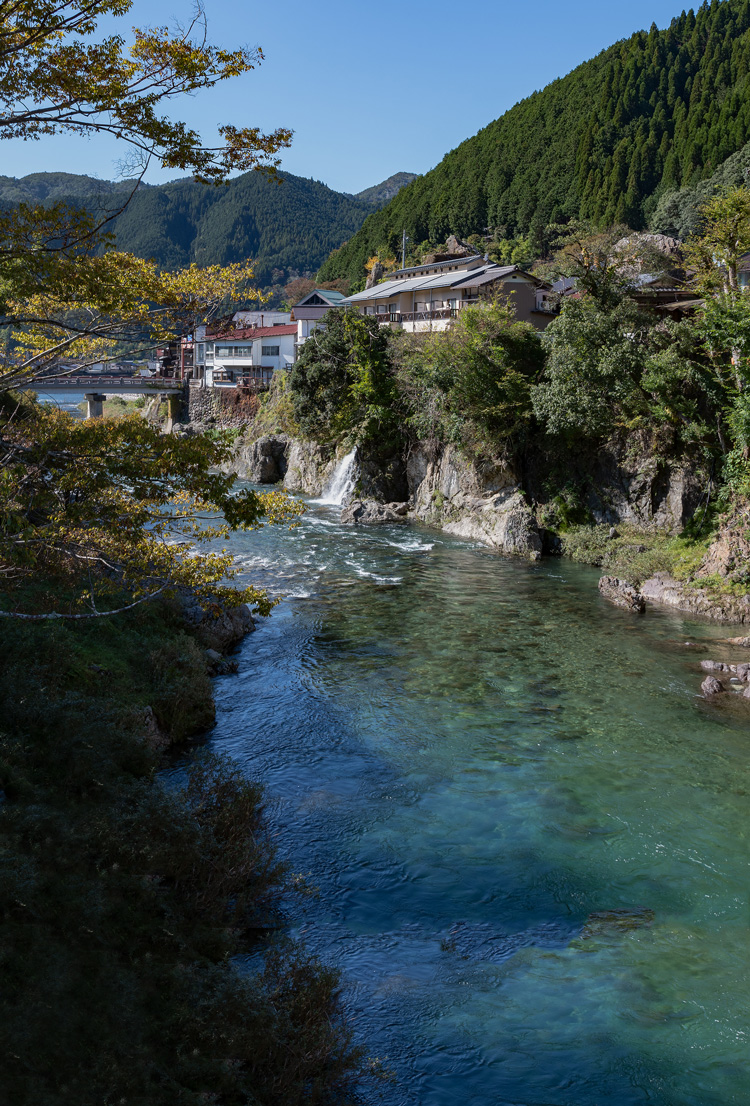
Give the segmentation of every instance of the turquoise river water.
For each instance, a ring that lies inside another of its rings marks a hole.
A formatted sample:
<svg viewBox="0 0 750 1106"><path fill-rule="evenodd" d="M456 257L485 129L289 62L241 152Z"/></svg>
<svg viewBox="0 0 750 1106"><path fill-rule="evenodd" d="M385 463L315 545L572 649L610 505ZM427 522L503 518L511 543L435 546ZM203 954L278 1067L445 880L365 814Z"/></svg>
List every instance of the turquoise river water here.
<svg viewBox="0 0 750 1106"><path fill-rule="evenodd" d="M313 504L298 530L275 528L233 538L233 549L247 578L287 597L240 650L240 675L217 680L218 724L209 742L267 785L282 852L321 890L292 920L312 950L343 970L347 1009L370 1055L385 1058L396 1079L371 1099L395 1106L724 1106L750 1103L749 1006L750 944L748 797L750 790L750 707L742 701L713 706L699 698L700 658L730 659L730 648L717 640L732 631L653 609L640 618L609 606L597 596L596 571L554 558L528 565L429 530L409 526L357 529L340 525L338 508Z"/></svg>

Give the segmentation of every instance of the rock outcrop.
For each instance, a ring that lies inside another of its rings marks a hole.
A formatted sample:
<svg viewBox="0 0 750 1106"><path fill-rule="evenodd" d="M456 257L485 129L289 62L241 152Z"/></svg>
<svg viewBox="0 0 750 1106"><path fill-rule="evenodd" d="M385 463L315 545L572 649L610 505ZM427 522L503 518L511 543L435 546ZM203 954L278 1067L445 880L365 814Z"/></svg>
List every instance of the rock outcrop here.
<svg viewBox="0 0 750 1106"><path fill-rule="evenodd" d="M412 450L407 462L407 475L411 506L415 517L457 536L477 540L500 551L536 560L541 556L542 542L536 520L512 471L502 460L491 458L470 462L452 445L433 453L425 445Z"/></svg>
<svg viewBox="0 0 750 1106"><path fill-rule="evenodd" d="M642 613L645 609L645 602L643 597L631 583L616 577L604 575L600 578L598 588L603 597L618 607L638 613Z"/></svg>
<svg viewBox="0 0 750 1106"><path fill-rule="evenodd" d="M408 503L393 503L383 504L371 499L360 500L356 499L343 508L340 518L342 523L359 525L392 523L401 523L408 520Z"/></svg>
<svg viewBox="0 0 750 1106"><path fill-rule="evenodd" d="M664 573L658 573L643 582L640 589L643 597L649 602L671 607L689 614L702 616L718 621L741 623L750 622L750 595L736 596L729 594L717 594L706 588L698 586L696 582L685 584Z"/></svg>
<svg viewBox="0 0 750 1106"><path fill-rule="evenodd" d="M288 444L286 459L287 470L284 479L285 490L311 495L319 495L335 467L336 460L317 443L310 440L300 439L291 439Z"/></svg>
<svg viewBox="0 0 750 1106"><path fill-rule="evenodd" d="M202 606L194 594L188 589L180 589L180 599L183 617L187 625L194 629L205 648L220 654L228 652L242 641L246 635L255 630L255 625L249 607L245 604L235 607L226 607L218 602L214 603L207 607Z"/></svg>
<svg viewBox="0 0 750 1106"><path fill-rule="evenodd" d="M250 442L241 437L236 444L230 468L239 478L262 484L274 484L283 480L288 470L287 454L289 449L289 439L281 435L263 437Z"/></svg>
<svg viewBox="0 0 750 1106"><path fill-rule="evenodd" d="M577 488L581 507L595 523L607 525L628 524L643 530L656 529L670 533L679 533L694 515L704 497L710 476L702 470L702 462L663 461L664 448L658 449L645 434L634 433L625 438L610 441L595 451L571 449L565 460L570 486ZM526 458L524 484L533 501L549 509L549 486L559 486L558 458L541 453Z"/></svg>

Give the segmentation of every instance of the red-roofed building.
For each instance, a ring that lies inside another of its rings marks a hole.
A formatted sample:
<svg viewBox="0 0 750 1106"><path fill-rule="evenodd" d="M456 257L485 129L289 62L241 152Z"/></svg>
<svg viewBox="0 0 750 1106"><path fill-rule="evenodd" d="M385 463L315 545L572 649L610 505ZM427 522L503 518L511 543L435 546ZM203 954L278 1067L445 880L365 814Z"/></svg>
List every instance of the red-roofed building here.
<svg viewBox="0 0 750 1106"><path fill-rule="evenodd" d="M274 372L291 366L296 358L297 323L287 323L272 326L240 328L219 334L208 331L195 342L193 376L198 379L204 379L208 386L229 386L245 381L268 385Z"/></svg>

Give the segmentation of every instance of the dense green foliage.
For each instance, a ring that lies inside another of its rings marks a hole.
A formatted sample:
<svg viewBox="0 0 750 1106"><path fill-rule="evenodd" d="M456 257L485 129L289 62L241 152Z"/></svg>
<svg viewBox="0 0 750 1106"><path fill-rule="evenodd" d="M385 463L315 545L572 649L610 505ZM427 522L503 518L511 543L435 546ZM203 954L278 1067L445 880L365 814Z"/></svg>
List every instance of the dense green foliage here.
<svg viewBox="0 0 750 1106"><path fill-rule="evenodd" d="M212 698L203 655L183 629L176 609L165 603L123 615L120 622L5 627L0 639L0 783L5 795L0 811L0 944L4 984L0 998L0 1070L4 1099L18 1106L95 1106L122 1101L137 1106L196 1106L205 1101L282 1106L338 1101L358 1060L342 1023L335 975L293 946L268 949L261 934L289 879L277 857L264 814L262 791L227 763L212 757L197 758L182 786L163 786L154 775L160 756L143 738L145 704L153 704L168 735L179 734L170 722L184 711L186 685L202 686L209 706ZM231 964L232 954L254 951L255 968L242 974ZM206 722L193 710L193 725Z"/></svg>
<svg viewBox="0 0 750 1106"><path fill-rule="evenodd" d="M249 172L230 181L227 185L216 187L185 179L158 186L140 186L124 211L115 218L109 228L114 231L116 248L157 262L162 268L177 269L195 262L200 265L227 264L252 258L256 283L266 286L283 282L290 271L314 272L328 255L357 231L366 217L384 200L383 189L387 182L357 197L334 191L319 182L284 173L280 183L258 172ZM134 186L128 182L113 183L64 173L39 173L18 179L0 176L0 208L22 203L46 205L61 201L84 205L99 216L117 213Z"/></svg>
<svg viewBox="0 0 750 1106"><path fill-rule="evenodd" d="M411 433L422 439L455 443L469 449L516 442L523 430L528 428L532 412L531 387L543 367L544 359L539 333L529 324L516 322L512 308L501 302L464 310L451 330L425 336L403 336L394 344L398 385L406 415L406 424Z"/></svg>
<svg viewBox="0 0 750 1106"><path fill-rule="evenodd" d="M403 228L414 242L443 242L450 233L465 236L498 227L509 238L530 232L538 238L547 224L588 217L598 224L624 223L636 229L646 225L662 193L705 179L750 140L750 0L714 0L673 20L668 28L637 32L521 102L449 154L431 171L402 190L388 206L369 217L353 239L321 267L320 279L361 279L366 261L380 250L397 251Z"/></svg>
<svg viewBox="0 0 750 1106"><path fill-rule="evenodd" d="M700 211L702 206L715 195L746 184L750 176L750 142L731 156L708 178L686 187L662 193L650 221L650 226L653 231L670 235L682 239L699 232L701 225Z"/></svg>
<svg viewBox="0 0 750 1106"><path fill-rule="evenodd" d="M550 434L560 434L577 439L602 440L617 430L672 423L685 441L703 437L713 390L710 375L695 349L695 336L684 326L668 322L658 325L654 317L625 297L613 305L604 307L591 297L566 302L558 319L548 328L544 340L548 355L543 380L533 388L533 406L538 419Z"/></svg>
<svg viewBox="0 0 750 1106"><path fill-rule="evenodd" d="M373 439L386 439L393 433L398 420L396 390L386 331L374 317L364 317L351 310L336 307L327 314L325 330L315 330L305 343L298 359L290 371L290 385L295 419L304 434L321 440L342 439L355 443Z"/></svg>

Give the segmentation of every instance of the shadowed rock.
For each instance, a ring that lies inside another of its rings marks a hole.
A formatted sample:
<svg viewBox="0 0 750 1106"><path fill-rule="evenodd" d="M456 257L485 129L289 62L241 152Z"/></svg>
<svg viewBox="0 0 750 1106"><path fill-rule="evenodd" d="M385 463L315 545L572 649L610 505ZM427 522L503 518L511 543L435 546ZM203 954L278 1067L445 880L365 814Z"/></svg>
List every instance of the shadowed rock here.
<svg viewBox="0 0 750 1106"><path fill-rule="evenodd" d="M712 697L725 691L724 685L715 677L709 676L704 679L701 685L701 691L705 697Z"/></svg>

